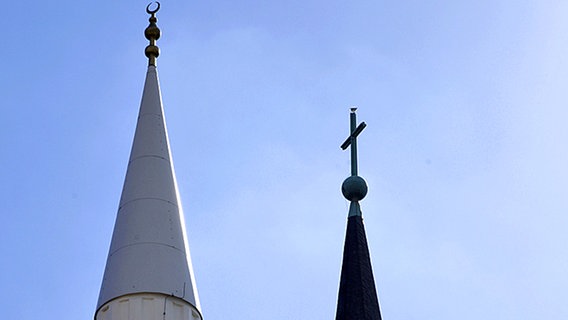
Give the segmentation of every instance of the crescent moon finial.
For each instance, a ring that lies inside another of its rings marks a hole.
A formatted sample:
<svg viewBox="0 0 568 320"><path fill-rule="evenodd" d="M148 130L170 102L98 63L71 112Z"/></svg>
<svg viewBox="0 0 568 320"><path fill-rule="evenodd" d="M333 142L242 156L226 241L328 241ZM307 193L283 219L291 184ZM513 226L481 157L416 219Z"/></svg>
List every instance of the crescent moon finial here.
<svg viewBox="0 0 568 320"><path fill-rule="evenodd" d="M157 12L159 11L160 7L160 2L156 1L155 2L157 5L156 9L152 10L150 10L150 6L152 5L152 2L147 5L146 12L149 14L153 15Z"/></svg>
<svg viewBox="0 0 568 320"><path fill-rule="evenodd" d="M149 60L149 65L156 66L156 60L159 55L160 51L157 45L156 46L156 42L160 37L161 33L160 29L156 26L157 19L155 15L160 9L160 2L156 1L157 6L154 10L150 10L150 6L154 3L152 1L146 8L147 13L151 15L149 19L149 26L145 29L144 33L146 38L151 42L145 49L145 54Z"/></svg>

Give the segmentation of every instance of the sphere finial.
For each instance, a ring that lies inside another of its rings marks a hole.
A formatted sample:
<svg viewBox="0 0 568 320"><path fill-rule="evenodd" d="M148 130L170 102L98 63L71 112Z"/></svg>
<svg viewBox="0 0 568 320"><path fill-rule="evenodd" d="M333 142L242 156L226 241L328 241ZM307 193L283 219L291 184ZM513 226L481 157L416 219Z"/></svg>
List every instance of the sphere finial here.
<svg viewBox="0 0 568 320"><path fill-rule="evenodd" d="M156 41L160 38L161 34L160 29L156 26L157 19L155 15L160 9L160 2L156 1L155 2L157 5L154 10L150 10L151 2L146 8L146 12L152 16L149 19L150 25L144 30L145 37L151 42L145 49L145 54L149 60L149 65L156 66L156 60L160 53L159 49L156 45Z"/></svg>
<svg viewBox="0 0 568 320"><path fill-rule="evenodd" d="M367 183L361 176L352 175L345 179L342 185L341 189L342 193L347 200L352 201L359 201L363 199L366 195L368 191Z"/></svg>

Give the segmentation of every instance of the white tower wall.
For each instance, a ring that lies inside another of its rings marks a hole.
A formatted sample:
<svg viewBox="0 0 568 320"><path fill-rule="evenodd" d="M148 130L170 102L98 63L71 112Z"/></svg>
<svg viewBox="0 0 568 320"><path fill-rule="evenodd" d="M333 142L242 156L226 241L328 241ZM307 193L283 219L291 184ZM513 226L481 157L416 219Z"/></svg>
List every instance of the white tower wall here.
<svg viewBox="0 0 568 320"><path fill-rule="evenodd" d="M95 316L95 320L202 320L201 314L195 307L183 300L178 298L161 294L144 293L120 297L112 300L102 306Z"/></svg>

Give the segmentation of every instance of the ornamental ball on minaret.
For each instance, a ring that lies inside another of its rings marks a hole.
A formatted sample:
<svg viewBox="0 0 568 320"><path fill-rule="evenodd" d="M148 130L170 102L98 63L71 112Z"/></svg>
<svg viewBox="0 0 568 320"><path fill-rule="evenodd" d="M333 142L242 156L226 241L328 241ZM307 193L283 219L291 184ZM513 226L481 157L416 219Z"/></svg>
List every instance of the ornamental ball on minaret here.
<svg viewBox="0 0 568 320"><path fill-rule="evenodd" d="M148 45L145 49L145 53L146 57L151 58L156 58L159 56L160 52L160 48L154 45Z"/></svg>
<svg viewBox="0 0 568 320"><path fill-rule="evenodd" d="M346 179L343 183L341 189L344 196L347 200L352 201L359 201L363 199L366 195L368 191L367 183L362 177L354 175L356 176L351 176Z"/></svg>
<svg viewBox="0 0 568 320"><path fill-rule="evenodd" d="M151 40L157 40L160 38L161 34L161 30L157 27L156 23L157 19L154 17L152 17L148 20L150 21L150 25L146 28L144 32L146 39Z"/></svg>

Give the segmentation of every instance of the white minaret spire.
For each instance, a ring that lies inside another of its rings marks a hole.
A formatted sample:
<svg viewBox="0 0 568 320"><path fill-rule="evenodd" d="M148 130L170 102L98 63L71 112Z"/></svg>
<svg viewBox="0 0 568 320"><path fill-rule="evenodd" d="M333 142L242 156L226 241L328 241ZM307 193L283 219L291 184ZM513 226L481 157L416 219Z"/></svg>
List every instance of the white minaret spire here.
<svg viewBox="0 0 568 320"><path fill-rule="evenodd" d="M156 9L151 11L149 4L146 11L151 14L149 27L144 32L151 44L145 49L149 62L134 139L101 288L94 320L198 320L202 319L190 256L183 213L179 197L167 133L155 60L160 52L155 44L160 35L155 15L160 6L158 2Z"/></svg>

